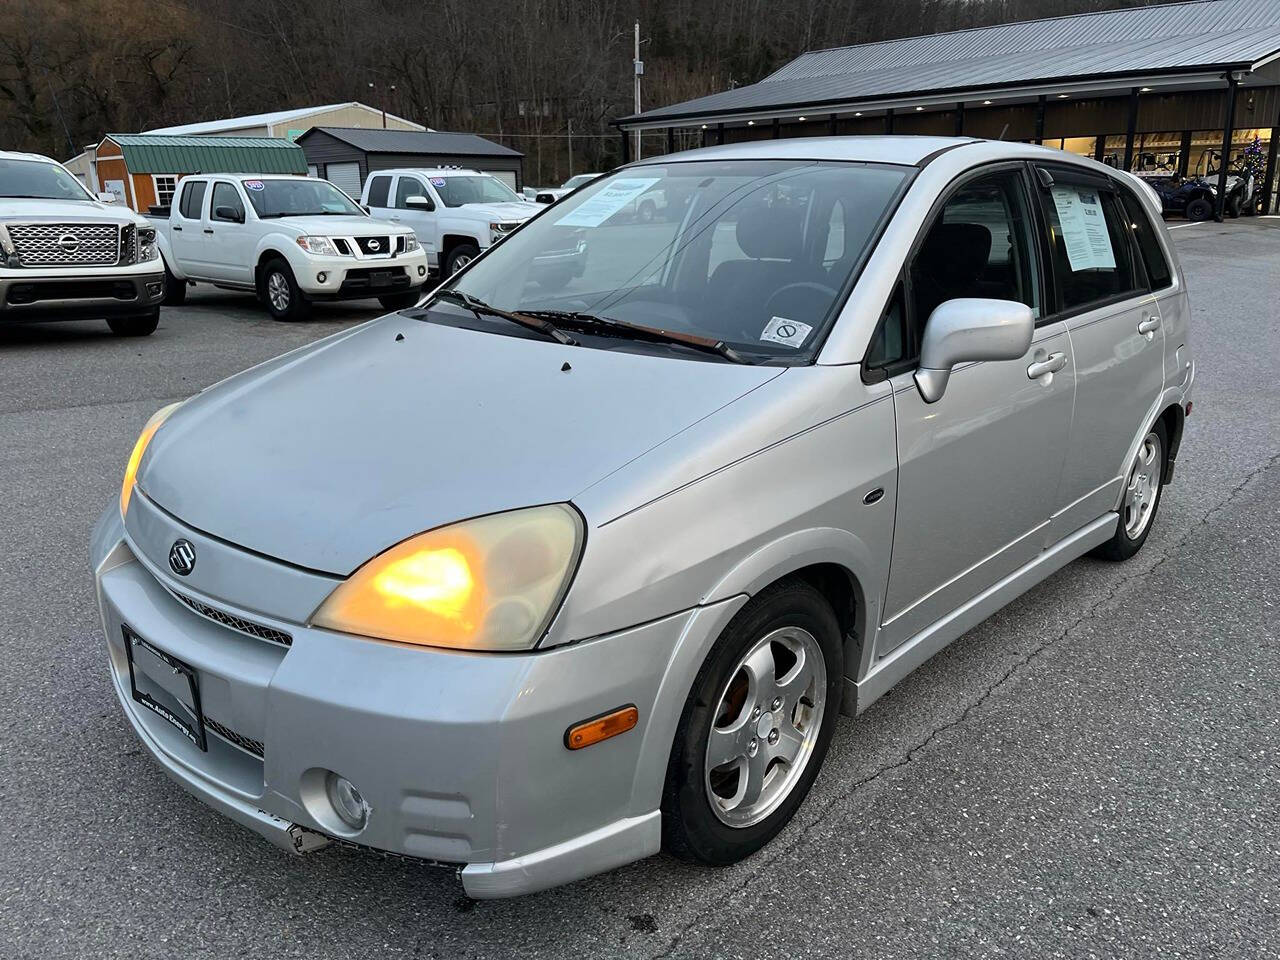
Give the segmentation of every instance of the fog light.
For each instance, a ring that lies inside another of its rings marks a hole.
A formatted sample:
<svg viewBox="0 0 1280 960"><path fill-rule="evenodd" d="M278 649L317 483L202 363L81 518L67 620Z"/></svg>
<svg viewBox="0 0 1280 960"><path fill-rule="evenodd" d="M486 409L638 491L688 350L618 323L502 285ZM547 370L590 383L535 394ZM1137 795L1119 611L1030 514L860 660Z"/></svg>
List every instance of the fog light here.
<svg viewBox="0 0 1280 960"><path fill-rule="evenodd" d="M148 295L152 297L157 297L161 295L163 288L163 284L160 282L148 282L146 286L147 286Z"/></svg>
<svg viewBox="0 0 1280 960"><path fill-rule="evenodd" d="M317 282L322 284L326 282L328 276L327 272L321 272L317 273Z"/></svg>
<svg viewBox="0 0 1280 960"><path fill-rule="evenodd" d="M418 276L425 276L427 272L425 266L418 266Z"/></svg>
<svg viewBox="0 0 1280 960"><path fill-rule="evenodd" d="M326 794L335 811L346 826L355 831L361 831L367 823L368 815L368 808L356 786L345 778L330 771L326 777Z"/></svg>

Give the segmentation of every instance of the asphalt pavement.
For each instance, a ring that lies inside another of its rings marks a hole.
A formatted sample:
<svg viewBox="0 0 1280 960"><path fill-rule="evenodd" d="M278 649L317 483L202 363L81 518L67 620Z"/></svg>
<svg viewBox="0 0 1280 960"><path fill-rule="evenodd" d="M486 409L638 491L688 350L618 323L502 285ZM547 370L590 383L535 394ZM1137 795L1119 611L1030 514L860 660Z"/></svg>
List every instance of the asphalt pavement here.
<svg viewBox="0 0 1280 960"><path fill-rule="evenodd" d="M1176 475L1144 551L1122 566L1081 559L968 633L856 720L841 719L824 771L793 824L768 848L733 869L703 870L661 856L563 888L514 901L470 902L450 872L338 848L300 859L279 851L189 797L139 748L110 688L86 558L89 532L102 507L118 495L122 466L142 422L158 407L243 368L377 314L376 305L321 307L308 324L275 324L246 297L195 292L185 308L164 310L159 331L144 340L116 340L94 322L0 330L0 957L329 957L1271 957L1280 955L1280 670L1280 368L1280 219L1179 226L1173 234L1189 276L1199 377Z"/></svg>

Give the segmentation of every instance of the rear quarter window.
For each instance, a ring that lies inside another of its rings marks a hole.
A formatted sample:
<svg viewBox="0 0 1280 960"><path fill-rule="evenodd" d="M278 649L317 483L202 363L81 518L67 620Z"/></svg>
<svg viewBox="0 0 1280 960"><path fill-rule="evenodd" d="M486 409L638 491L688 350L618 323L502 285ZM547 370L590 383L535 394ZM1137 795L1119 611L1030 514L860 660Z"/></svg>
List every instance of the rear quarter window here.
<svg viewBox="0 0 1280 960"><path fill-rule="evenodd" d="M1145 266L1152 290L1159 290L1170 286L1172 282L1172 273L1156 233L1156 230L1141 202L1134 196L1124 192L1121 197L1123 208L1131 231Z"/></svg>

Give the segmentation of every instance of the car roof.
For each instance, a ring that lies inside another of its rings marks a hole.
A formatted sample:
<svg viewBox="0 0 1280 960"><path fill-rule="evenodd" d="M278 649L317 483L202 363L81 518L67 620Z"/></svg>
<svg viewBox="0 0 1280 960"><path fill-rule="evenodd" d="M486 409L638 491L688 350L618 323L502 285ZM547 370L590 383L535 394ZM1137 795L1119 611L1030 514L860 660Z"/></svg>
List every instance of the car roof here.
<svg viewBox="0 0 1280 960"><path fill-rule="evenodd" d="M20 160L49 163L55 165L60 165L57 161L43 155L21 152L0 150L0 159L16 160Z"/></svg>
<svg viewBox="0 0 1280 960"><path fill-rule="evenodd" d="M476 169L451 167L447 168L425 167L401 167L374 171L370 171L370 176L381 174L428 174L432 176L445 177L465 175L470 176L487 175Z"/></svg>

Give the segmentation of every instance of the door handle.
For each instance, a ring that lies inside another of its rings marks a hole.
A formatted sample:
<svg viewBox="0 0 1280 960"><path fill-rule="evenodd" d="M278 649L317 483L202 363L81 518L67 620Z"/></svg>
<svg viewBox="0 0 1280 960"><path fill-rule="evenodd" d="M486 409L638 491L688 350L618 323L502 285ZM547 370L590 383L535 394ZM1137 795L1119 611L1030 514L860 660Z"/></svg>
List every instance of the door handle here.
<svg viewBox="0 0 1280 960"><path fill-rule="evenodd" d="M202 231L206 234L213 234L214 230L210 228L206 228Z"/></svg>
<svg viewBox="0 0 1280 960"><path fill-rule="evenodd" d="M1160 317L1153 315L1144 318L1137 326L1137 332L1151 340L1154 333L1160 326Z"/></svg>
<svg viewBox="0 0 1280 960"><path fill-rule="evenodd" d="M173 225L171 229L176 232L181 232L183 228L181 226L177 225Z"/></svg>
<svg viewBox="0 0 1280 960"><path fill-rule="evenodd" d="M1041 377L1058 371L1064 368L1067 362L1065 352L1056 352L1051 354L1044 360L1031 363L1027 369L1027 375L1029 379L1035 380Z"/></svg>

